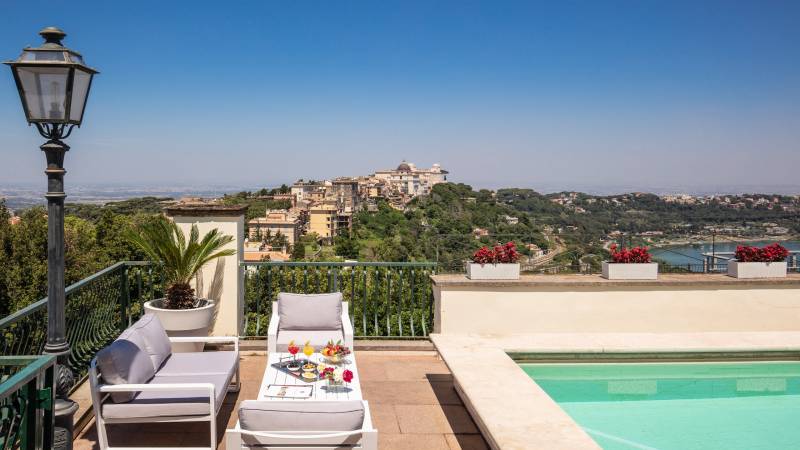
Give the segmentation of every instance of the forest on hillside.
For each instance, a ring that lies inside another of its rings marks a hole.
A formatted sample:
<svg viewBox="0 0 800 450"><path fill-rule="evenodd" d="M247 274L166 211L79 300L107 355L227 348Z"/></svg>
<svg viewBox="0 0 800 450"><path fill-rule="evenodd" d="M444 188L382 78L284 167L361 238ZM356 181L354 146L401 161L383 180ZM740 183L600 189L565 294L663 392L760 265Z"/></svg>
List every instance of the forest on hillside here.
<svg viewBox="0 0 800 450"><path fill-rule="evenodd" d="M660 232L669 237L701 233L709 226L745 226L768 223L784 227L793 235L800 234L800 215L797 197L750 195L746 204L742 198L731 199L746 206L735 209L719 200L694 205L672 203L652 194L624 194L616 196L594 196L578 193L542 194L529 189L475 190L466 184L445 183L434 186L430 195L414 198L402 212L380 201L375 212L361 211L354 217L352 229L337 236L332 247L315 255L293 252L298 259L355 259L363 261L436 261L443 270L460 270L471 253L481 246L514 240L523 253L529 253L524 244L534 244L545 250L557 244L565 247L555 263L574 264L585 254L607 256L603 246L612 232L633 237L644 232ZM67 284L80 280L118 261L144 259L125 237L126 231L146 221L163 220L161 211L170 198L145 197L104 204L67 204L65 226ZM0 200L0 317L46 296L46 256L47 222L45 208L35 207L19 212L19 219L12 225L10 212ZM288 192L288 186L275 189L226 195L222 200L225 204L248 204L247 218L258 217L267 208L287 208L289 202L270 200L271 195ZM768 206L760 199L767 199L791 206L785 208ZM305 237L302 248L313 244Z"/></svg>

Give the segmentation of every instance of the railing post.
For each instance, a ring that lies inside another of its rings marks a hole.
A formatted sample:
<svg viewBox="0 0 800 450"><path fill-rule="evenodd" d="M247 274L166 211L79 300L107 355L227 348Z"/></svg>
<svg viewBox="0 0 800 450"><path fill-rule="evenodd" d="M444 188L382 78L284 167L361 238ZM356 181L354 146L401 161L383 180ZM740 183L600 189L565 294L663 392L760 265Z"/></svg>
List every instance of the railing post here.
<svg viewBox="0 0 800 450"><path fill-rule="evenodd" d="M130 323L128 313L130 298L128 278L128 266L124 264L121 268L120 281L120 291L121 297L120 301L121 313L121 323L120 330L124 329L131 324Z"/></svg>

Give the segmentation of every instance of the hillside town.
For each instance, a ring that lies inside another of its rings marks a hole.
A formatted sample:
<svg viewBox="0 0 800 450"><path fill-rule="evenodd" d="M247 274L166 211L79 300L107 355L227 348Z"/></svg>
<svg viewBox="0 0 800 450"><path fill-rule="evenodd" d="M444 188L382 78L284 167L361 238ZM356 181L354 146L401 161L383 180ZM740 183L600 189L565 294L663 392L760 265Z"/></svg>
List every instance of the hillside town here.
<svg viewBox="0 0 800 450"><path fill-rule="evenodd" d="M289 258L288 249L298 243L302 235L312 235L321 243L330 244L336 236L352 227L353 215L363 210L377 211L379 201L384 201L394 209L403 210L406 204L416 197L429 194L434 185L447 181L448 172L437 163L428 168L418 168L414 163L403 161L395 169L379 170L370 175L351 177L338 177L331 180L297 180L290 188L289 192L265 196L266 200L285 201L291 206L287 209L267 209L264 216L249 220L245 259L253 260Z"/></svg>

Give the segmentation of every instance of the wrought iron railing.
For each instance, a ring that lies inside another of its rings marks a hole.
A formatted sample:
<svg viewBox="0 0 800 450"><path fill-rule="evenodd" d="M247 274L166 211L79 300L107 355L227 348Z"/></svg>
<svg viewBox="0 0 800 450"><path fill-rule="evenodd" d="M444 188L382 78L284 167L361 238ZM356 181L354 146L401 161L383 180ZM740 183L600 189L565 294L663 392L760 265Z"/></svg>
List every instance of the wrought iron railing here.
<svg viewBox="0 0 800 450"><path fill-rule="evenodd" d="M272 301L276 301L278 292L305 293L342 292L345 301L349 302L349 313L356 336L376 338L426 338L433 326L433 298L430 276L436 272L436 264L425 262L397 263L393 262L243 262L245 277L245 320L242 337L261 338L266 336L269 319L272 312Z"/></svg>
<svg viewBox="0 0 800 450"><path fill-rule="evenodd" d="M66 288L66 302L65 309L67 338L72 350L68 364L79 380L86 376L89 362L96 352L114 340L141 312L143 302L158 296L161 290L160 272L148 262L119 262ZM34 303L0 320L0 355L41 355L46 340L47 318L47 297Z"/></svg>
<svg viewBox="0 0 800 450"><path fill-rule="evenodd" d="M0 449L13 449L28 450L53 448L54 434L54 376L55 358L51 356L0 356Z"/></svg>

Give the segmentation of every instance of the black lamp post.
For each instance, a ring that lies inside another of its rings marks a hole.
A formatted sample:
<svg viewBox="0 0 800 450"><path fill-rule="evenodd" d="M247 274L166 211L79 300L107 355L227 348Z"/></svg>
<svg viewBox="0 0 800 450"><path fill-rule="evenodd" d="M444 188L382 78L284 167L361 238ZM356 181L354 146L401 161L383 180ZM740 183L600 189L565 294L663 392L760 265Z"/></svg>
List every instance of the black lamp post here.
<svg viewBox="0 0 800 450"><path fill-rule="evenodd" d="M78 53L61 45L61 41L66 35L61 29L49 27L39 32L46 42L37 48L25 48L19 58L4 63L11 67L28 123L34 125L47 142L40 147L45 153L47 162L48 191L46 195L48 206L48 315L47 341L43 353L57 355L58 363L55 412L56 418L56 434L54 443L57 448L72 449L73 416L78 406L68 398L68 393L74 382L74 377L68 365L68 358L71 351L65 335L64 226L64 157L69 148L62 140L68 137L75 126L81 125L93 75L98 72L84 64L83 57Z"/></svg>

